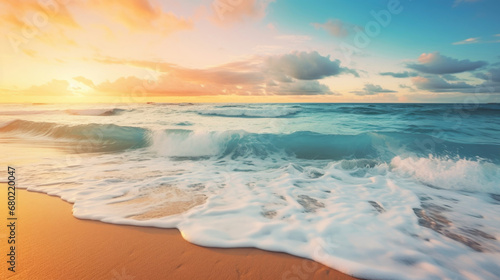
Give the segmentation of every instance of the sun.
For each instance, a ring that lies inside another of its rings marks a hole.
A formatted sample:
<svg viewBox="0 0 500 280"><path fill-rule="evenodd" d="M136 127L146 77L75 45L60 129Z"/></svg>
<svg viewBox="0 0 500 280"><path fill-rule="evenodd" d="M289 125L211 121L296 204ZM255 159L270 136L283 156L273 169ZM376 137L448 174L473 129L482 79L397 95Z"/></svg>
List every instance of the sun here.
<svg viewBox="0 0 500 280"><path fill-rule="evenodd" d="M67 90L73 94L75 96L81 97L87 95L93 91L94 90L90 87L81 82L71 79L72 80L68 80L69 86L68 84Z"/></svg>

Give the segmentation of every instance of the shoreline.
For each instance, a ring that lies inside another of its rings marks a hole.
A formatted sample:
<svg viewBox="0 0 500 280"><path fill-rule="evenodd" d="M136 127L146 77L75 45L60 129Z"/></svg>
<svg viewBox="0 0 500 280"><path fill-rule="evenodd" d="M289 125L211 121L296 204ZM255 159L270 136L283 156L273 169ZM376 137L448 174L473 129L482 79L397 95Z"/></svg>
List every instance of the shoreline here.
<svg viewBox="0 0 500 280"><path fill-rule="evenodd" d="M168 229L109 224L98 221L78 219L71 215L72 205L56 196L16 189L16 209L18 217L16 231L16 272L7 271L6 252L8 248L7 242L2 242L1 248L3 264L0 273L1 279L114 279L118 280L133 279L305 279L357 279L313 261L283 253L271 252L253 248L220 248L204 247L192 244L184 240L177 229ZM7 187L5 183L1 183L3 190L0 197L6 204ZM0 214L6 222L7 209ZM6 234L2 233L1 239L5 241Z"/></svg>

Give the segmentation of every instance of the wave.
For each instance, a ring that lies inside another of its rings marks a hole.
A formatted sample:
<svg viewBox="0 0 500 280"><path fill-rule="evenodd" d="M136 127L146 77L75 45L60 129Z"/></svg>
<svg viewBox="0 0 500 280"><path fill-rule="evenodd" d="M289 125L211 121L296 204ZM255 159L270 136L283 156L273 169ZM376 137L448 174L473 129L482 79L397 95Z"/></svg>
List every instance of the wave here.
<svg viewBox="0 0 500 280"><path fill-rule="evenodd" d="M11 133L21 137L32 136L49 138L62 141L66 140L77 141L82 145L75 145L75 152L109 152L148 146L149 141L148 130L142 128L121 126L110 124L95 124L75 125L75 126L44 122L36 122L21 120L15 120L0 128L0 133Z"/></svg>
<svg viewBox="0 0 500 280"><path fill-rule="evenodd" d="M354 135L347 135L323 134L305 131L296 132L291 134L266 134L250 133L243 131L230 131L214 132L176 129L157 132L152 139L152 145L161 155L180 157L212 156L237 158L244 157L253 157L264 158L276 155L291 156L302 159L331 160L367 158L389 161L394 157L400 155L409 155L424 156L433 155L443 157L457 157L471 159L482 158L496 163L500 157L500 145L482 144L465 144L446 141L426 135L403 133L393 133L371 132Z"/></svg>
<svg viewBox="0 0 500 280"><path fill-rule="evenodd" d="M298 108L249 108L227 107L224 108L206 109L195 111L200 115L208 116L229 117L252 118L272 118L289 117L297 114L302 110Z"/></svg>
<svg viewBox="0 0 500 280"><path fill-rule="evenodd" d="M325 135L309 132L298 132L291 134L264 134L250 133L243 131L226 131L218 132L185 130L179 129L172 129L156 132L153 137L152 146L161 155L176 157L203 157L210 156L238 158L252 157L265 158L275 155L285 155L305 159L332 159L376 157L376 150L371 143L372 137L368 134L352 136L348 135Z"/></svg>
<svg viewBox="0 0 500 280"><path fill-rule="evenodd" d="M352 135L324 134L306 131L301 131L289 134L251 133L241 130L213 131L178 129L172 129L153 131L145 128L122 126L110 124L89 124L72 126L52 123L15 120L0 128L0 132L19 134L23 137L28 136L49 137L53 139L87 141L94 143L93 151L112 151L150 146L161 155L176 157L203 157L210 156L238 158L251 157L264 158L277 155L291 156L302 159L331 160L369 158L389 162L394 156L407 155L449 157L457 157L467 159L475 159L480 158L496 162L500 161L500 145L490 144L466 144L447 141L427 135L395 132L370 132Z"/></svg>

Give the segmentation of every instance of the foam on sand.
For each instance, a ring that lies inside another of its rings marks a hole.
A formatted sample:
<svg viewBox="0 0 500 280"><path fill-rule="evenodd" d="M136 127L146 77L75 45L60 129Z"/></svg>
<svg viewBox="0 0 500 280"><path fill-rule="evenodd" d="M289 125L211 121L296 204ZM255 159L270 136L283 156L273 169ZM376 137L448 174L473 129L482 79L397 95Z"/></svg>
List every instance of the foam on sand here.
<svg viewBox="0 0 500 280"><path fill-rule="evenodd" d="M74 203L73 213L78 218L99 220L111 223L159 227L178 228L186 240L199 245L218 247L252 247L287 253L312 259L361 278L404 279L428 279L433 277L463 279L468 275L474 274L485 279L494 277L498 267L500 220L497 214L500 206L484 189L477 189L472 193L459 193L443 188L430 188L419 174L411 174L402 169L405 161L421 162L421 168L427 168L432 179L443 171L433 169L435 165L451 165L450 159L395 158L389 163L374 164L369 160L326 162L312 166L306 160L293 163L277 162L270 166L268 161L257 158L247 158L243 161L216 158L191 161L187 166L185 161L168 161L162 156L139 162L134 160L142 151L137 151L118 166L102 167L112 159L112 155L91 159L88 165L73 167L70 177L84 185L67 186L29 184L31 189L54 194ZM472 162L467 174L480 177L489 168L487 163ZM25 178L33 183L39 178ZM58 180L71 180L65 179L59 173ZM473 210L467 205L475 205ZM455 164L462 165L459 159Z"/></svg>

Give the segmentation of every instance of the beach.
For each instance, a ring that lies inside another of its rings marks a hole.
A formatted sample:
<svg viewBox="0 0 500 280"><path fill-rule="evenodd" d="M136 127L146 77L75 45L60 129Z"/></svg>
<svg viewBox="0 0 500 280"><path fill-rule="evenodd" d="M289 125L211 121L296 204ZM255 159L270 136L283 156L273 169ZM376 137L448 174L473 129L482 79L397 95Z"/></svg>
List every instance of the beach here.
<svg viewBox="0 0 500 280"><path fill-rule="evenodd" d="M7 38L0 43L0 178L0 268L0 279L111 279L115 280L150 279L281 279L285 280L332 279L410 280L467 280L500 279L500 26L500 1L466 0L430 1L361 1L192 0L66 1L0 1L0 28ZM15 200L6 185L19 189Z"/></svg>
<svg viewBox="0 0 500 280"><path fill-rule="evenodd" d="M8 271L5 263L7 246L5 231L2 232L2 268L0 272L0 279L114 279L118 280L133 279L340 279L355 279L318 263L286 254L270 252L251 248L224 249L203 247L192 244L184 240L177 229L168 229L108 224L97 221L81 220L71 216L72 205L57 197L18 189L17 196L16 272ZM1 201L6 201L6 184L2 184ZM6 211L2 211L1 216L2 221L6 221Z"/></svg>

